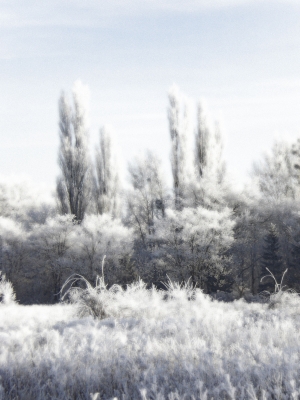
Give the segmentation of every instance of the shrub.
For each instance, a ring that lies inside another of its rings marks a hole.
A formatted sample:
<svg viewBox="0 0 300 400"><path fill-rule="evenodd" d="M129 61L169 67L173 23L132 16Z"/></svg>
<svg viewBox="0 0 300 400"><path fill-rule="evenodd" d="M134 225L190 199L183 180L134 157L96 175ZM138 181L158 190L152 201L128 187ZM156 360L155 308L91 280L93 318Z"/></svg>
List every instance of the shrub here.
<svg viewBox="0 0 300 400"><path fill-rule="evenodd" d="M96 281L95 287L93 287L89 281L79 274L75 274L70 276L64 284L61 291L62 295L61 300L63 301L67 300L68 301L76 306L76 315L80 318L84 317L91 316L96 319L102 319L108 316L105 310L105 302L100 292L107 291L106 286L102 277L97 276ZM78 286L74 287L75 283L77 285L84 285L84 288ZM69 288L63 293L67 286Z"/></svg>
<svg viewBox="0 0 300 400"><path fill-rule="evenodd" d="M282 276L280 283L278 283L273 273L267 268L266 268L270 274L263 277L261 281L267 276L273 279L275 284L274 293L270 293L269 291L265 291L261 293L262 297L269 297L268 306L269 308L273 309L286 306L291 307L300 307L300 298L298 294L292 289L286 288L286 285L283 285L283 281L288 269L285 270Z"/></svg>
<svg viewBox="0 0 300 400"><path fill-rule="evenodd" d="M105 255L102 261L102 276L97 276L95 287L85 278L81 275L77 274L71 275L66 281L62 287L61 292L61 301L67 301L76 306L76 315L80 318L90 316L96 319L102 319L108 317L106 309L107 302L110 296L109 295L113 293L115 288L114 286L108 290L104 280L104 267Z"/></svg>
<svg viewBox="0 0 300 400"><path fill-rule="evenodd" d="M1 270L0 273L0 304L3 304L8 305L16 302L16 296L12 285L11 282L7 281L6 278L5 274L2 274Z"/></svg>

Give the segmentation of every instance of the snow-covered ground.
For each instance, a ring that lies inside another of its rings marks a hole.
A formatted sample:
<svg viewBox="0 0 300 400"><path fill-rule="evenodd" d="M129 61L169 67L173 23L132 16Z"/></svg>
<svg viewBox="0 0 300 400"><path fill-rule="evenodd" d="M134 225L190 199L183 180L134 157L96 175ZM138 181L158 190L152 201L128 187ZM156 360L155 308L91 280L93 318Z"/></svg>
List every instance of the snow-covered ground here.
<svg viewBox="0 0 300 400"><path fill-rule="evenodd" d="M77 318L78 311L74 305L41 306L0 305L0 399L26 399L30 400L59 399L202 399L300 399L300 303L296 297L286 304L283 300L270 309L267 304L247 303L241 300L230 303L216 302L197 291L192 300L192 291L172 287L167 296L165 292L147 291L140 282L125 291L107 292L103 294L102 301L108 317L98 321L89 317Z"/></svg>

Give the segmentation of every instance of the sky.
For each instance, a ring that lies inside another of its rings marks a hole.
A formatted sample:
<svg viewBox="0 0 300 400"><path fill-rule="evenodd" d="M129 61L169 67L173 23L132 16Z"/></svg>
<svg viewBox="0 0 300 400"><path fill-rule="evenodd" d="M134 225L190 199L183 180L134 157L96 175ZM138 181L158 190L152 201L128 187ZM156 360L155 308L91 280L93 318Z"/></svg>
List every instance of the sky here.
<svg viewBox="0 0 300 400"><path fill-rule="evenodd" d="M212 117L220 121L225 141L225 158L234 183L240 185L247 180L253 161L259 160L263 152L270 149L276 137L287 137L295 141L300 135L300 2L295 0L60 0L0 0L0 176L22 175L29 176L34 182L54 185L59 170L57 164L58 144L58 99L62 90L70 93L74 82L79 79L90 88L90 145L92 153L99 139L99 128L107 123L113 127L125 163L136 155L140 155L148 148L155 151L162 158L167 175L169 171L170 144L167 115L168 89L174 82L195 105L199 99L205 99Z"/></svg>

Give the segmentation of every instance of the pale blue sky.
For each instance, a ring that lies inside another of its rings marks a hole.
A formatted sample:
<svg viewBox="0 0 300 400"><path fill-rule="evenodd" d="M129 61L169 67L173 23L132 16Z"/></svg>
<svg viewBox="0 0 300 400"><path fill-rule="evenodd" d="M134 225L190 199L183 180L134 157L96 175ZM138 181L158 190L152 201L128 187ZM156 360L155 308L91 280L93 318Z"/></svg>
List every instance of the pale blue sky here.
<svg viewBox="0 0 300 400"><path fill-rule="evenodd" d="M174 81L185 94L193 99L206 98L212 115L216 118L221 117L226 141L225 155L229 166L239 183L244 180L254 160L258 159L263 151L271 147L276 135L288 135L295 140L300 134L300 3L296 0L187 0L183 1L147 0L84 0L44 0L40 2L31 0L0 1L0 175L27 174L35 181L54 185L57 173L58 123L57 101L62 89L70 90L75 80L80 79L91 88L91 121L90 138L92 151L97 140L100 126L105 123L113 125L125 160L147 148L155 149L168 167L169 141L167 114L167 90Z"/></svg>

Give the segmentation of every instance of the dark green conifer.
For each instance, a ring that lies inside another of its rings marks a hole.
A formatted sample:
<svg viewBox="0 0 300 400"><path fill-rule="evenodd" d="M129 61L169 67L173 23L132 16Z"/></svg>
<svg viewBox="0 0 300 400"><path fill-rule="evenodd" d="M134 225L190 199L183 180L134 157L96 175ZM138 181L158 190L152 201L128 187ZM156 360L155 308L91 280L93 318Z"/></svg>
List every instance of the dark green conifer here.
<svg viewBox="0 0 300 400"><path fill-rule="evenodd" d="M282 277L283 271L283 264L282 259L280 255L280 245L278 236L278 232L275 225L271 223L267 234L264 238L264 241L261 267L261 279L265 276L270 274L267 269L268 268L272 273L276 279L277 283L280 283ZM266 277L260 282L259 291L263 291L265 290L270 291L274 291L275 284L274 280L270 277Z"/></svg>

